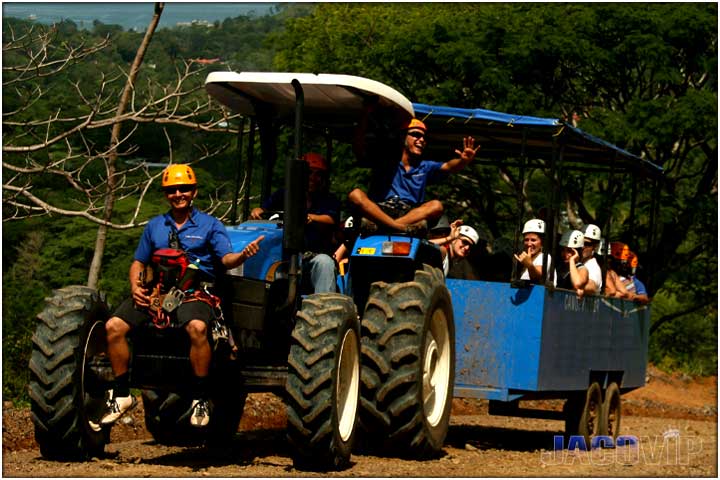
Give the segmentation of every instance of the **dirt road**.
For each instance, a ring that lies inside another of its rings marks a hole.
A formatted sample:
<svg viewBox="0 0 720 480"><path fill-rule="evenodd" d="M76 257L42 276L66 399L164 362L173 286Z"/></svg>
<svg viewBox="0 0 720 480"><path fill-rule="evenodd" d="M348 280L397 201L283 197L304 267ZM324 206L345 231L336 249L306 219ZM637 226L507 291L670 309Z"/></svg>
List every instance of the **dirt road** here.
<svg viewBox="0 0 720 480"><path fill-rule="evenodd" d="M638 445L586 452L553 451L555 435L562 435L563 423L559 421L488 416L486 402L455 399L451 425L442 457L427 461L414 461L354 454L350 469L328 475L343 477L492 477L500 476L586 477L717 477L717 378L694 381L653 371L654 377L648 386L624 397L621 433L637 437ZM294 469L284 437L284 407L277 397L269 395L252 395L249 400L240 430L232 443L221 449L169 447L156 444L145 430L140 408L114 429L105 457L82 463L53 462L42 459L32 436L32 427L27 409L5 408L3 418L3 477L285 477L329 476L325 473L305 472ZM560 402L544 402L543 407L560 408Z"/></svg>

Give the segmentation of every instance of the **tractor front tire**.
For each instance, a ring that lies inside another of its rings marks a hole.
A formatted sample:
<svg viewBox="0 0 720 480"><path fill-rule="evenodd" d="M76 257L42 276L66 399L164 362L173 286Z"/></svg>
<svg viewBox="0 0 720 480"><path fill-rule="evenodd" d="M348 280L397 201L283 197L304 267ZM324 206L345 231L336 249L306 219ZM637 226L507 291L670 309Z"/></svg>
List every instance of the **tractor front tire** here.
<svg viewBox="0 0 720 480"><path fill-rule="evenodd" d="M229 444L237 432L247 398L247 394L240 389L232 387L228 388L228 383L224 383L224 388L219 385L214 389L210 397L212 408L210 414L210 420L207 426L201 428L195 427L190 424L191 405L193 400L192 396L186 393L177 393L160 390L143 390L142 397L145 414L145 420L146 428L156 442L160 444L174 446L187 446L200 445L206 443L213 446ZM236 382L237 378L221 378L222 382Z"/></svg>
<svg viewBox="0 0 720 480"><path fill-rule="evenodd" d="M53 296L46 298L46 306L38 316L39 323L32 338L33 347L29 364L30 371L29 394L31 401L31 413L35 431L35 437L43 457L54 460L83 460L102 455L105 446L109 441L110 428L100 426L100 419L105 412L106 392L92 367L95 359L105 356L107 349L105 327L105 322L109 316L109 310L102 295L90 288L82 286L71 286L53 291Z"/></svg>
<svg viewBox="0 0 720 480"><path fill-rule="evenodd" d="M448 431L454 378L455 351L454 324L450 295L444 283L444 277L439 269L424 265L423 270L415 271L414 281L390 284L379 282L372 284L362 324L361 427L364 446L380 454L389 454L412 458L426 458L439 455Z"/></svg>
<svg viewBox="0 0 720 480"><path fill-rule="evenodd" d="M190 423L190 409L193 399L188 395L182 395L177 393L160 390L142 390L142 397L146 428L156 442L163 445L174 446L190 446L203 444L204 436L200 434L200 429L193 427Z"/></svg>
<svg viewBox="0 0 720 480"><path fill-rule="evenodd" d="M360 369L360 331L356 308L350 297L333 293L312 294L303 300L301 309L296 315L288 361L288 375L286 387L288 422L288 439L293 448L294 466L299 469L334 470L347 468L354 443L359 399Z"/></svg>

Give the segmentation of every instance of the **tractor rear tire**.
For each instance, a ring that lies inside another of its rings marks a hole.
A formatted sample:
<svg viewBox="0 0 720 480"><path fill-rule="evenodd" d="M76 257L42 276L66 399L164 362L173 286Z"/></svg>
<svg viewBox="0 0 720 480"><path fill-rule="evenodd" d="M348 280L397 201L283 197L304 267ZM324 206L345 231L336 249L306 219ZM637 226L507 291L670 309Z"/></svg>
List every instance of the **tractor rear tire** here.
<svg viewBox="0 0 720 480"><path fill-rule="evenodd" d="M306 470L338 470L348 467L354 443L359 400L360 368L360 328L355 305L350 297L333 293L311 294L303 300L301 308L296 315L288 361L288 376L286 385L288 422L287 431L288 439L293 448L293 459L295 468Z"/></svg>
<svg viewBox="0 0 720 480"><path fill-rule="evenodd" d="M454 322L450 295L444 283L444 276L439 269L424 265L423 270L416 271L414 281L391 284L380 282L372 284L362 324L362 371L360 424L364 446L381 455L389 454L412 458L425 458L437 456L441 450L448 431L454 378L455 353Z"/></svg>
<svg viewBox="0 0 720 480"><path fill-rule="evenodd" d="M53 291L53 296L46 298L45 309L37 316L39 323L32 339L33 346L29 365L30 371L29 394L31 401L31 413L35 430L35 437L43 457L54 460L83 460L102 455L105 446L109 441L110 428L100 426L100 419L105 412L106 393L92 368L93 360L105 356L107 348L104 322L109 318L109 310L103 296L91 288L80 286L71 286Z"/></svg>

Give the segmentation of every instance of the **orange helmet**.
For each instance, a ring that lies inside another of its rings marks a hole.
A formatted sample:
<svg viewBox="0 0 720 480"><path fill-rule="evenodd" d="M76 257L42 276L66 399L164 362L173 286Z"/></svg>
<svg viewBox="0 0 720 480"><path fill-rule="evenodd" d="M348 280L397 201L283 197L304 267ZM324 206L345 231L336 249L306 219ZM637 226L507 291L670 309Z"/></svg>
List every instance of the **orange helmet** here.
<svg viewBox="0 0 720 480"><path fill-rule="evenodd" d="M162 188L173 186L182 185L197 185L196 177L193 170L189 165L181 164L172 164L166 168L162 175Z"/></svg>
<svg viewBox="0 0 720 480"><path fill-rule="evenodd" d="M630 253L628 245L621 242L610 242L610 252L611 256L619 260L626 261L629 259L629 253Z"/></svg>
<svg viewBox="0 0 720 480"><path fill-rule="evenodd" d="M421 121L413 117L405 128L406 130L415 129L419 129L425 132L427 131L427 128L425 124Z"/></svg>
<svg viewBox="0 0 720 480"><path fill-rule="evenodd" d="M310 168L320 170L327 171L328 169L327 163L325 159L320 153L310 152L303 155L303 160L307 162Z"/></svg>

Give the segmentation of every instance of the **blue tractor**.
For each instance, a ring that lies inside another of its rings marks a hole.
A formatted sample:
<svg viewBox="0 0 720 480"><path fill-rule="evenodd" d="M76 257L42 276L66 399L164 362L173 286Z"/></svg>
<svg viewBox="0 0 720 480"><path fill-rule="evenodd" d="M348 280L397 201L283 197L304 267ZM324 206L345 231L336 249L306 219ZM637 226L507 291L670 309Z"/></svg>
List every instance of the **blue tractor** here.
<svg viewBox="0 0 720 480"><path fill-rule="evenodd" d="M214 407L208 427L192 428L187 420L191 398L185 387L191 374L186 333L178 328L148 326L134 330L131 340L130 387L142 389L146 426L157 442L171 444L224 443L236 433L248 392L272 392L286 400L288 419L287 433L296 466L321 469L346 467L358 436L383 452L415 457L431 455L441 450L449 424L455 357L452 303L442 275L440 249L426 240L403 235L360 235L353 247L348 270L338 277L338 293L313 294L304 290L301 270L304 248L306 165L302 160L304 131L320 131L334 141L350 143L369 102L380 112L369 120L383 128L369 129L361 143L369 147L365 156L389 140L378 141L385 131L396 130L414 115L412 104L395 90L372 80L344 75L212 72L205 81L208 93L227 108L251 120L246 159L240 158L237 179L249 185L253 166L255 131L259 132L262 170L262 197L269 195L283 131L293 140L292 157L284 163L285 209L266 220L236 220L226 227L236 252L262 234L261 252L218 280L223 320L212 327L211 399ZM73 286L57 290L38 317L39 324L33 339L30 392L36 437L45 458L80 459L100 455L109 439L110 427L99 425L112 375L107 355L104 324L111 312L101 294L85 287ZM234 200L248 218L249 195Z"/></svg>
<svg viewBox="0 0 720 480"><path fill-rule="evenodd" d="M555 288L551 282L532 284L519 280L509 259L499 278L475 280L445 280L441 268L441 251L425 239L400 234L360 233L352 246L348 267L338 278L338 292L319 294L304 291L301 270L304 251L306 164L301 158L307 131L327 137L327 158L336 142L350 144L360 165L376 168L379 162L398 160L396 132L414 116L422 117L431 132L430 150L452 146L461 135L473 135L482 145L480 164L492 169L515 169L522 184L528 171L541 171L549 180L547 209L548 241L545 253L559 259L556 238L561 212L559 179L573 169L586 173L631 174L656 183L645 191L655 193L663 171L654 165L560 121L474 110L414 104L386 85L356 76L288 73L212 72L205 81L208 93L228 109L250 119L247 154L238 161L236 184L250 185L254 168L255 134L259 132L262 172L262 198L269 197L275 170L282 171L285 190L284 209L269 219L237 221L239 208L247 220L250 197L247 188L236 191L233 218L227 228L236 252L262 234L261 252L218 280L224 321L213 326L212 402L215 406L209 426L198 431L186 421L192 398L184 388L191 373L186 332L173 327L136 329L132 344L130 386L142 389L146 426L158 443L224 443L236 433L248 392L273 392L286 400L288 419L287 431L295 466L324 469L345 467L357 442L381 454L428 458L441 450L448 431L452 396L489 399L490 413L565 419L568 434L616 437L620 426L620 394L643 386L648 342L649 308L629 301L592 295L579 301L573 292ZM86 458L100 454L109 440L109 428L99 425L112 375L106 353L104 324L111 313L101 294L85 287L73 286L57 290L47 301L33 339L30 392L36 437L43 456L50 458ZM521 399L565 398L564 412L536 411L519 406ZM291 138L291 158L281 166L280 146ZM524 200L518 197L514 252ZM611 214L601 226L609 239L614 221ZM651 218L650 238L645 242L646 253L655 248ZM655 216L657 195L651 196L651 216ZM552 268L545 255L544 272Z"/></svg>

